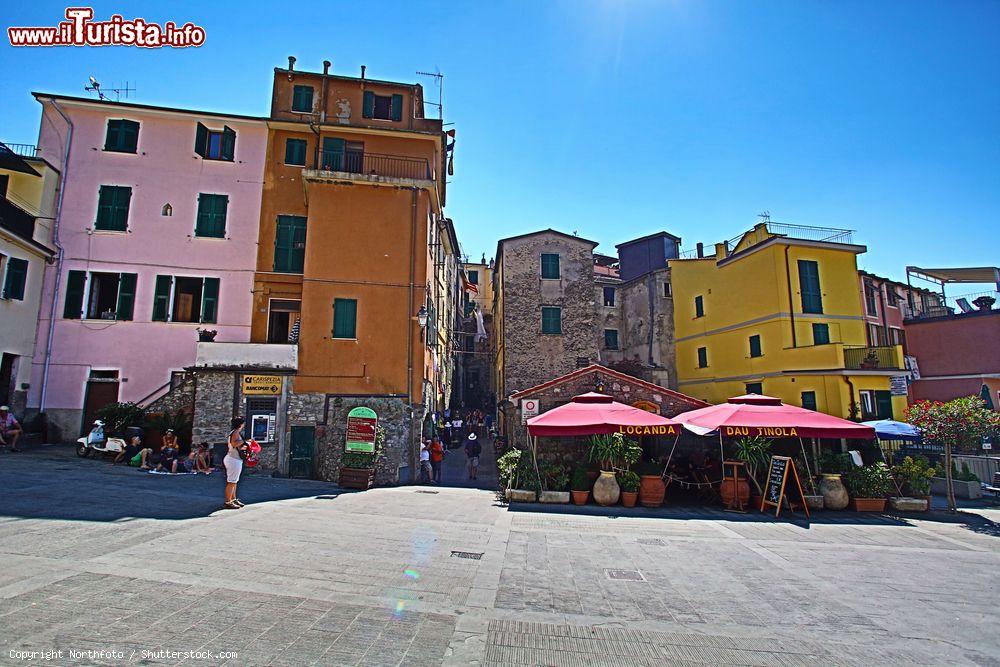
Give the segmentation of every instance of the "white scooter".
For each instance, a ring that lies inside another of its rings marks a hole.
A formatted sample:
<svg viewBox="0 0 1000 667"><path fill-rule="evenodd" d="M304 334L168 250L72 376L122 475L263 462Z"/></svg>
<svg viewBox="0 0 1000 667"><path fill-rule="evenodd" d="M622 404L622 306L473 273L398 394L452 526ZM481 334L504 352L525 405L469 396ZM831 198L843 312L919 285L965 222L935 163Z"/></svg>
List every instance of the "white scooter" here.
<svg viewBox="0 0 1000 667"><path fill-rule="evenodd" d="M98 420L94 422L93 428L87 436L78 439L76 451L77 455L84 458L89 456L95 452L118 454L124 450L126 444L124 439L117 437L106 437L104 431L105 422Z"/></svg>

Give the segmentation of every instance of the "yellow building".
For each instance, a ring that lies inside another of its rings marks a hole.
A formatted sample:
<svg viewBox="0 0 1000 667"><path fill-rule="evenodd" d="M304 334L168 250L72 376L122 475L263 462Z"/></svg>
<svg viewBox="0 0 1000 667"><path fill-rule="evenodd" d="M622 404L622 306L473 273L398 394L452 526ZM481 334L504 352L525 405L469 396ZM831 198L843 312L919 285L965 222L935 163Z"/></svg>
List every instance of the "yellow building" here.
<svg viewBox="0 0 1000 667"><path fill-rule="evenodd" d="M788 404L802 406L840 417L860 419L900 418L907 404L902 346L867 346L863 306L857 288L857 258L867 247L851 243L851 231L786 225L765 222L729 242L716 244L715 255L669 260L673 296L679 390L712 403L723 403L730 397L746 393L758 393L778 397Z"/></svg>

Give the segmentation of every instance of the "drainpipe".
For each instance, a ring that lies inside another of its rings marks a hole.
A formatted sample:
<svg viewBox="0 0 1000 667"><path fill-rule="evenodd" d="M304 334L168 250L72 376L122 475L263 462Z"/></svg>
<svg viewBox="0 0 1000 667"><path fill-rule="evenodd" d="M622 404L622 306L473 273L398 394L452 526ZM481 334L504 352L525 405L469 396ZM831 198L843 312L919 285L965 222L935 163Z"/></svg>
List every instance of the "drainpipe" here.
<svg viewBox="0 0 1000 667"><path fill-rule="evenodd" d="M59 232L64 195L68 178L68 164L74 127L73 123L61 109L53 98L49 98L49 102L67 124L68 128L63 157L60 186L53 226L53 243L57 249L56 268L50 312L50 319L47 339L39 407L39 413L44 412L47 398L47 384L50 368L54 330L64 253L63 248L59 241Z"/></svg>
<svg viewBox="0 0 1000 667"><path fill-rule="evenodd" d="M408 452L410 467L411 481L415 479L416 471L415 466L416 462L413 444L413 431L414 411L412 391L413 361L412 327L415 268L417 215L417 189L411 189L411 223L410 256L408 295L408 306L406 319L407 325L406 329L407 335L407 396L410 419L408 433Z"/></svg>
<svg viewBox="0 0 1000 667"><path fill-rule="evenodd" d="M853 383L850 378L846 374L843 377L849 388L849 415L853 406L858 405L855 400L855 389ZM858 411L857 415L859 423L861 421L860 406L858 406Z"/></svg>
<svg viewBox="0 0 1000 667"><path fill-rule="evenodd" d="M653 352L654 346L654 305L655 299L654 274L650 273L647 277L647 289L648 303L649 321L648 344L648 362L652 368L658 364L654 364L654 356Z"/></svg>
<svg viewBox="0 0 1000 667"><path fill-rule="evenodd" d="M791 326L792 342L792 347L797 348L797 338L795 326L794 311L794 307L792 287L790 272L789 245L785 245L786 280L789 302L789 313Z"/></svg>
<svg viewBox="0 0 1000 667"><path fill-rule="evenodd" d="M320 123L324 125L327 121L327 112L328 108L327 95L327 84L329 75L328 73L332 62L325 60L323 63L323 77L321 89L321 108Z"/></svg>

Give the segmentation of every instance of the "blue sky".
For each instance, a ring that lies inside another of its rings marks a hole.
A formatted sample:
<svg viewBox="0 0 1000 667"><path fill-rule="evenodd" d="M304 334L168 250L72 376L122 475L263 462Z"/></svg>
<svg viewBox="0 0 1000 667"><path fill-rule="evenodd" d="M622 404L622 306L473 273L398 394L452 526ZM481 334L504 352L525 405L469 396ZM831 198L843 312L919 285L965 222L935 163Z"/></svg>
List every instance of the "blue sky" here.
<svg viewBox="0 0 1000 667"><path fill-rule="evenodd" d="M264 115L269 108L271 69L295 54L300 69L318 70L330 58L337 73L356 75L363 63L372 77L425 83L428 99L437 95L431 80L415 76L417 70L444 72L445 117L457 130L456 173L449 188L449 209L467 254L493 253L498 238L549 226L599 241L605 253L624 240L663 229L683 237L685 247L726 239L751 226L765 209L778 222L857 229L869 252L858 259L863 269L902 279L906 264L933 266L995 265L1000 259L1000 3L987 1L899 2L734 2L584 0L561 2L302 2L285 12L276 3L94 3L97 19L116 12L162 23L192 21L206 28L207 44L197 49L78 48L12 49L4 36L0 48L0 140L34 142L39 114L31 89L81 95L89 74L108 87L127 79L136 85L138 102ZM3 25L55 25L66 4L25 2L5 7Z"/></svg>

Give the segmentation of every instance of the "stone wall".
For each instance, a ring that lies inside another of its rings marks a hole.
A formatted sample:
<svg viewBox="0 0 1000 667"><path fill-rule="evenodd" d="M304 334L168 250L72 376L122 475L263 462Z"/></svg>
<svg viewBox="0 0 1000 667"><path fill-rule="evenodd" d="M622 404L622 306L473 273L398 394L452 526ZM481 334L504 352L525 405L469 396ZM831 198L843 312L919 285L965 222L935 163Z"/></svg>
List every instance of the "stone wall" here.
<svg viewBox="0 0 1000 667"><path fill-rule="evenodd" d="M226 442L230 428L230 421L235 415L240 414L238 399L239 395L239 374L230 371L214 370L194 370L196 386L194 397L194 415L192 433L192 441L197 442L206 441L210 443Z"/></svg>
<svg viewBox="0 0 1000 667"><path fill-rule="evenodd" d="M159 398L149 403L145 407L147 413L167 413L174 414L180 411L190 415L194 414L195 391L196 383L194 373L186 372L179 384L173 387L165 394Z"/></svg>
<svg viewBox="0 0 1000 667"><path fill-rule="evenodd" d="M670 281L670 269L662 269L645 275L622 285L619 291L618 307L621 312L619 335L622 359L639 361L644 367L643 379L673 389L677 388L674 316L673 298L664 296L663 284Z"/></svg>

